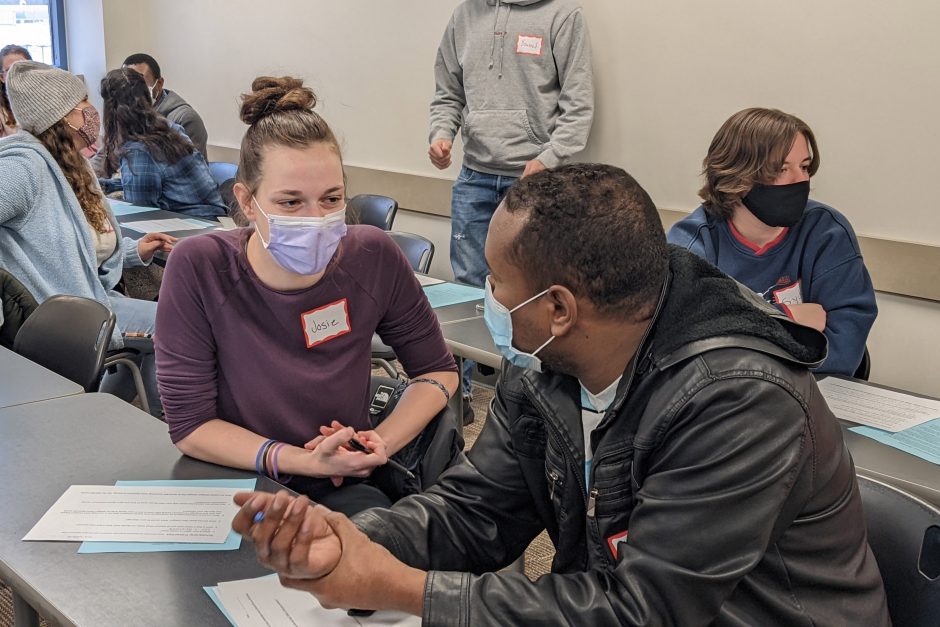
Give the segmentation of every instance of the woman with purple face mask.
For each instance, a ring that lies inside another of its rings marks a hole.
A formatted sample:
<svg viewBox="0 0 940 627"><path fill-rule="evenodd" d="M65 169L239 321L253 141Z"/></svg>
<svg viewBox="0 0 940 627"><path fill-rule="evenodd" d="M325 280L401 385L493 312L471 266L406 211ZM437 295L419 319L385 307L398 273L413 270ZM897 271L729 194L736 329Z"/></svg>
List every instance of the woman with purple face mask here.
<svg viewBox="0 0 940 627"><path fill-rule="evenodd" d="M251 227L193 238L177 246L165 272L157 318L157 366L171 439L183 453L210 462L264 473L332 508L351 514L369 506L388 506L392 499L369 481L374 470L416 439L457 388L456 366L442 338L437 320L405 256L383 231L366 225L347 225L345 218L345 181L339 144L325 120L313 111L316 96L296 78L257 78L242 103L241 118L250 126L242 142L235 195ZM371 339L376 331L393 349L412 381L391 413L376 427L369 422ZM348 444L355 437L369 452L358 450Z"/></svg>
<svg viewBox="0 0 940 627"><path fill-rule="evenodd" d="M99 115L87 98L86 88L80 78L59 69L32 61L18 61L6 72L5 85L20 132L0 142L0 265L21 281L39 302L59 293L94 298L115 312L118 325L110 346L115 349L126 343L138 349L152 413L161 415L155 372L152 340L156 303L129 298L113 290L122 276L122 267L147 265L157 251L170 251L175 238L157 233L148 234L136 242L121 236L120 228L81 150L93 144L99 133ZM136 392L129 372L121 368L116 376L106 376L101 387L131 401Z"/></svg>
<svg viewBox="0 0 940 627"><path fill-rule="evenodd" d="M666 239L707 259L717 267L758 294L797 323L823 331L829 340L828 357L817 372L853 376L862 361L866 342L877 313L874 290L854 232L848 220L835 209L809 198L811 177L815 175L821 162L815 136L809 126L797 117L775 109L753 108L738 112L728 119L715 135L702 165L706 183L699 192L704 204L672 227Z"/></svg>

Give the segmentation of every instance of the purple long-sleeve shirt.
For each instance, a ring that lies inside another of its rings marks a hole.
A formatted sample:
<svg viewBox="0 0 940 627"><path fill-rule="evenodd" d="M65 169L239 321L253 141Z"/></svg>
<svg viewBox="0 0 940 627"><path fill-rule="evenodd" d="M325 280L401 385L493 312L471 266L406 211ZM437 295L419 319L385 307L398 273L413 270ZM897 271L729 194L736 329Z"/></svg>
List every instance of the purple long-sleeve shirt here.
<svg viewBox="0 0 940 627"><path fill-rule="evenodd" d="M172 441L178 442L204 423L217 417L269 438L300 446L319 434L319 427L335 420L358 429L367 429L372 334L377 331L385 343L392 347L409 376L438 371L456 371L455 361L446 347L436 318L403 253L385 233L371 226L351 226L321 281L309 288L284 293L263 285L247 261L246 246L252 229L209 234L179 241L170 257L163 280L157 313L155 343L159 386Z"/></svg>

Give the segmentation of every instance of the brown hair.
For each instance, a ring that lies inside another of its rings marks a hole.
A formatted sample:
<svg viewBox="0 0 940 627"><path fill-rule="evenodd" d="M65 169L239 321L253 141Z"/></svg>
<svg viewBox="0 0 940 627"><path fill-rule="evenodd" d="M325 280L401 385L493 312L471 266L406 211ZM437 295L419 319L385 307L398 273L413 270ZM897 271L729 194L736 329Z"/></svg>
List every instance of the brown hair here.
<svg viewBox="0 0 940 627"><path fill-rule="evenodd" d="M96 231L104 233L108 219L104 204L103 196L87 161L75 147L70 130L64 121L59 121L38 136L38 138L56 161L75 194L88 221Z"/></svg>
<svg viewBox="0 0 940 627"><path fill-rule="evenodd" d="M747 192L757 183L767 183L776 177L799 133L805 136L810 147L811 159L809 174L814 175L819 167L820 159L815 137L809 126L797 117L775 109L749 108L734 114L721 127L714 137L703 161L703 174L706 183L699 192L705 209L710 215L723 219L730 219L734 207Z"/></svg>
<svg viewBox="0 0 940 627"><path fill-rule="evenodd" d="M100 91L104 106L103 117L105 136L105 162L109 173L117 170L127 142L136 141L141 143L154 160L172 165L189 155L195 150L191 143L170 126L169 122L153 108L150 91L142 74L127 68L111 70L101 81Z"/></svg>
<svg viewBox="0 0 940 627"><path fill-rule="evenodd" d="M5 126L15 126L16 122L7 96L4 81L0 81L0 130ZM13 54L24 57L27 60L33 60L27 48L14 44L10 44L0 49L0 65L6 56Z"/></svg>
<svg viewBox="0 0 940 627"><path fill-rule="evenodd" d="M290 77L262 77L255 78L251 86L251 93L243 94L240 117L249 127L241 143L239 166L237 172L237 179L251 191L256 191L262 175L263 149L271 145L304 148L316 143L325 143L335 150L342 161L342 156L337 140L326 121L313 110L318 100L312 90L304 86L302 80Z"/></svg>

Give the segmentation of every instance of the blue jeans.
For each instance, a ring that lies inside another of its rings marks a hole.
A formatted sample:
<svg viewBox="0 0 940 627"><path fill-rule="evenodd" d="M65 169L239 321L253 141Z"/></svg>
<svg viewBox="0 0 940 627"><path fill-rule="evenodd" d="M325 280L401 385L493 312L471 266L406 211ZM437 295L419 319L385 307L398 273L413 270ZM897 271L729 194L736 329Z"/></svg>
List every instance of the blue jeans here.
<svg viewBox="0 0 940 627"><path fill-rule="evenodd" d="M138 351L140 355L136 360L140 369L152 414L158 417L162 415L162 405L157 386L153 338L155 326L156 302L126 297L122 294L113 291L109 293L111 308L115 314L117 326L123 337L126 347ZM115 374L104 376L99 391L110 393L129 402L135 398L136 390L131 373L125 366L119 365Z"/></svg>
<svg viewBox="0 0 940 627"><path fill-rule="evenodd" d="M481 288L489 271L484 255L484 246L490 221L497 207L517 177L495 175L479 172L463 166L453 187L451 212L452 218L452 235L450 255L455 281ZM470 397L470 377L475 362L465 359L462 378L464 395Z"/></svg>

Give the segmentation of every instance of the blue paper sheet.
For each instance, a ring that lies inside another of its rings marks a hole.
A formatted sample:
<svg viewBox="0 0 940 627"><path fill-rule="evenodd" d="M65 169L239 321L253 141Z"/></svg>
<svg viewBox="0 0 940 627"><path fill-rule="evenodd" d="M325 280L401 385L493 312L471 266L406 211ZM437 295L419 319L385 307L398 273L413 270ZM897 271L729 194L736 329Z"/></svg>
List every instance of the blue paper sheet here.
<svg viewBox="0 0 940 627"><path fill-rule="evenodd" d="M438 283L440 284L430 285L423 288L432 308L438 308L470 301L480 300L484 298L484 290L480 288L454 283Z"/></svg>
<svg viewBox="0 0 940 627"><path fill-rule="evenodd" d="M928 461L932 463L940 465L940 418L938 418L904 430L894 433L866 426L859 426L850 428L851 431L870 438Z"/></svg>
<svg viewBox="0 0 940 627"><path fill-rule="evenodd" d="M107 542L87 541L82 543L78 550L78 554L186 551L212 551L237 550L240 546L241 536L231 530L224 543L219 544L213 543L158 543L136 542ZM182 487L233 488L248 491L254 490L257 479L220 479L218 480L158 480L136 481L117 481L116 486Z"/></svg>
<svg viewBox="0 0 940 627"><path fill-rule="evenodd" d="M158 208L137 206L112 200L110 202L113 213L117 216L124 216L159 210Z"/></svg>

